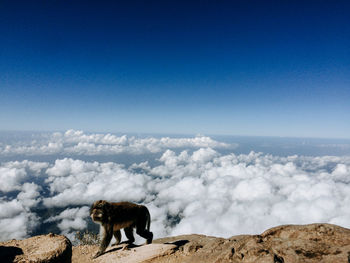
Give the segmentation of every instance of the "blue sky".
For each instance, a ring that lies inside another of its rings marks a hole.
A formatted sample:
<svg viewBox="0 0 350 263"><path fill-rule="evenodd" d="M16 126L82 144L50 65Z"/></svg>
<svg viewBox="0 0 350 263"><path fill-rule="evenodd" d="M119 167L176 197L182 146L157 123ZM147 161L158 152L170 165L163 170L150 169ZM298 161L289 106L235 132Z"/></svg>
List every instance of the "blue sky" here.
<svg viewBox="0 0 350 263"><path fill-rule="evenodd" d="M309 137L350 137L350 1L69 1L8 1L0 0L0 130L51 130L82 129L88 131L183 133Z"/></svg>

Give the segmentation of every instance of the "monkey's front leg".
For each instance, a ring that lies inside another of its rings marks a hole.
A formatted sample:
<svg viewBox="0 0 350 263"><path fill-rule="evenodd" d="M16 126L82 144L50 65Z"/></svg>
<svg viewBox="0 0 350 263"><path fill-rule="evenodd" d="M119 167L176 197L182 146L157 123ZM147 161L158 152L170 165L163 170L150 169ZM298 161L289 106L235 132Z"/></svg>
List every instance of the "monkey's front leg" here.
<svg viewBox="0 0 350 263"><path fill-rule="evenodd" d="M98 257L103 254L106 249L108 246L112 238L113 232L113 227L109 225L105 224L107 225L103 225L104 229L104 234L103 239L100 246L99 250L93 258L94 259Z"/></svg>
<svg viewBox="0 0 350 263"><path fill-rule="evenodd" d="M116 242L112 245L116 245L120 244L121 238L121 233L119 229L114 226L113 229L113 234L116 240Z"/></svg>

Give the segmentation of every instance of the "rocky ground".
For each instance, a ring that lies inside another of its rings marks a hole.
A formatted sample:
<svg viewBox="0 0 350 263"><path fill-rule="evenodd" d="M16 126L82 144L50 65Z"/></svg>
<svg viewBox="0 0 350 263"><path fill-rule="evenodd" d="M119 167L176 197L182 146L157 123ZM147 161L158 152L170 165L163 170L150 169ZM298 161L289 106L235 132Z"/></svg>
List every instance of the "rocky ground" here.
<svg viewBox="0 0 350 263"><path fill-rule="evenodd" d="M346 229L335 225L325 224L312 224L310 225L291 225L281 226L270 229L259 235L246 235L234 236L228 239L204 236L202 235L187 235L158 239L153 242L153 244L124 250L122 246L116 247L110 247L106 253L95 260L90 259L93 254L97 251L97 247L78 246L73 248L73 262L147 262L151 263L199 262L203 263L236 262L283 263L298 263L296 262L315 263L325 262L334 263L350 263L350 229Z"/></svg>
<svg viewBox="0 0 350 263"><path fill-rule="evenodd" d="M12 240L5 242L0 242L0 262L4 263L13 262L23 263L27 262L54 263L67 263L71 262L72 252L72 247L71 243L68 238L60 235L49 234L47 235L36 236L23 240Z"/></svg>
<svg viewBox="0 0 350 263"><path fill-rule="evenodd" d="M234 236L228 239L198 235L187 235L157 239L151 245L131 246L122 245L109 247L105 253L96 259L90 259L98 251L98 246L76 246L72 249L69 242L65 237L53 235L40 236L21 241L14 240L0 243L1 263L6 255L12 254L8 259L12 258L14 262L70 262L68 261L56 261L59 255L68 255L72 252L72 262L97 262L101 263L108 262L117 262L129 263L136 262L159 263L192 262L210 263L228 262L293 263L301 262L310 263L319 262L340 263L350 263L350 229L328 224L313 224L309 225L292 225L280 226L270 229L259 235L246 235ZM57 251L53 248L60 242L61 246L56 246ZM44 259L43 255L47 256L50 260ZM65 246L66 251L62 250Z"/></svg>
<svg viewBox="0 0 350 263"><path fill-rule="evenodd" d="M128 248L124 245L114 246L108 248L105 254L95 259L90 258L98 251L98 246L79 246L73 247L73 253L72 262L102 263L113 262L133 263L150 262L155 258L164 257L173 254L177 248L177 246L172 244L149 244L151 245L136 246L132 246Z"/></svg>
<svg viewBox="0 0 350 263"><path fill-rule="evenodd" d="M293 225L281 226L270 229L259 235L244 235L236 236L226 239L196 235L184 236L158 240L157 242L173 242L176 240L182 240L183 246L178 249L174 254L155 259L151 262L155 263L166 262L170 263L175 262L236 262L283 263L295 263L299 262L312 263L328 262L331 263L349 263L350 247L350 229L342 228L338 226L326 224L311 224L313 225L299 226Z"/></svg>

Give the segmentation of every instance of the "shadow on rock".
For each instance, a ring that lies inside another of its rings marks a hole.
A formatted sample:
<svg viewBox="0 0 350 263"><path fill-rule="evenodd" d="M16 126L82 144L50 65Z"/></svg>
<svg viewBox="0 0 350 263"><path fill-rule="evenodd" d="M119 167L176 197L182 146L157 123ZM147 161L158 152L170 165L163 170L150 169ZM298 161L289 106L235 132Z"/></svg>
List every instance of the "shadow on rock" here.
<svg viewBox="0 0 350 263"><path fill-rule="evenodd" d="M188 243L190 241L188 240L179 240L172 242L167 242L163 244L174 245L176 246L176 248L175 250L179 250L180 248L181 247Z"/></svg>
<svg viewBox="0 0 350 263"><path fill-rule="evenodd" d="M140 245L130 244L129 244L125 246L121 246L115 247L104 252L103 255L107 254L112 253L119 250L128 250L132 248L140 247Z"/></svg>
<svg viewBox="0 0 350 263"><path fill-rule="evenodd" d="M21 255L23 254L23 250L20 248L12 246L0 246L0 254L1 262L5 263L9 263L14 261L14 260L17 255Z"/></svg>

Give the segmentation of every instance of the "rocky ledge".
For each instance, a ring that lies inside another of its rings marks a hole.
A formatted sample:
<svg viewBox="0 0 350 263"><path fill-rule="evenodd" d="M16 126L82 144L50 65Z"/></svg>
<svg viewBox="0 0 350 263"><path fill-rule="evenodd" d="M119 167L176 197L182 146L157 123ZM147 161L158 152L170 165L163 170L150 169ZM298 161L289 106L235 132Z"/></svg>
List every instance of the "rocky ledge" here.
<svg viewBox="0 0 350 263"><path fill-rule="evenodd" d="M160 239L155 242L164 243L182 243L183 245L172 255L152 260L153 263L168 262L166 263L179 262L232 262L236 263L240 262L279 263L318 263L322 262L337 263L350 263L350 229L343 228L335 225L327 224L312 224L310 225L288 225L280 226L270 229L259 235L246 235L234 236L228 239L209 237L198 235L187 235L169 238Z"/></svg>
<svg viewBox="0 0 350 263"><path fill-rule="evenodd" d="M101 263L108 262L117 262L129 263L140 262L154 263L197 262L206 263L235 262L284 263L317 263L323 262L336 263L341 262L350 263L350 229L343 228L335 225L327 224L313 224L309 225L288 225L280 226L270 229L259 235L239 235L227 239L200 235L187 235L157 239L151 245L131 246L122 245L109 247L105 253L96 259L90 259L98 251L98 246L75 246L72 253L71 243L66 237L50 234L51 235L33 237L25 240L14 240L0 243L0 262L97 262Z"/></svg>
<svg viewBox="0 0 350 263"><path fill-rule="evenodd" d="M91 256L97 251L98 247L86 246L81 246L73 247L73 262L122 262L175 263L179 262L184 263L192 263L197 262L206 263L233 262L284 263L315 263L326 262L333 263L350 262L350 229L343 228L335 225L327 224L313 224L309 225L288 225L280 226L270 229L259 235L244 235L234 236L228 239L198 235L187 235L165 238L154 240L154 244L126 249L121 246L113 247L109 247L106 253L94 260L91 260Z"/></svg>
<svg viewBox="0 0 350 263"><path fill-rule="evenodd" d="M71 243L68 238L64 236L52 234L36 236L23 240L12 240L5 242L0 242L0 261L4 263L11 262L22 263L26 262L39 263L66 263L71 262L72 254L72 247Z"/></svg>

